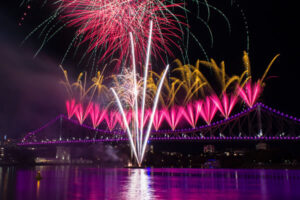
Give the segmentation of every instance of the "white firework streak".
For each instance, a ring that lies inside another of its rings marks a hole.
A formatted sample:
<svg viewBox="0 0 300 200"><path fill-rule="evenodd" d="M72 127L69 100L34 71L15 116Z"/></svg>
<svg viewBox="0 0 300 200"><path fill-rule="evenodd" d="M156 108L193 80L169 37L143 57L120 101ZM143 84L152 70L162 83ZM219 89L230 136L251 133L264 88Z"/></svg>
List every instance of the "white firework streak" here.
<svg viewBox="0 0 300 200"><path fill-rule="evenodd" d="M143 159L146 147L150 134L153 122L155 111L156 113L157 103L158 105L159 96L161 89L162 88L165 77L169 68L169 65L167 65L165 69L164 73L160 81L158 89L156 94L155 97L153 106L152 111L148 125L145 138L143 142L142 149L141 158L141 162ZM143 131L140 132L143 133Z"/></svg>
<svg viewBox="0 0 300 200"><path fill-rule="evenodd" d="M147 78L148 74L148 69L150 56L151 50L150 52L151 47L152 31L153 24L151 20L150 23L150 29L148 39L147 53L144 73L143 94L142 104L141 121L141 128L140 133L142 137L143 133L144 115L145 104L146 94ZM140 143L142 143L142 138L140 138Z"/></svg>
<svg viewBox="0 0 300 200"><path fill-rule="evenodd" d="M115 97L119 108L122 115L125 126L126 127L129 140L131 148L132 149L137 161L139 162L139 158L137 154L135 146L133 140L131 132L125 115L122 104L121 103L117 94L113 88L111 88L112 91Z"/></svg>
<svg viewBox="0 0 300 200"><path fill-rule="evenodd" d="M138 113L138 102L137 98L138 96L137 84L136 77L136 65L135 61L134 46L132 33L130 32L131 49L132 55L133 70L134 88L134 95L135 113L135 127L137 139L137 141L139 141L139 133L138 126L139 128ZM139 145L137 145L138 153L139 155L140 153L140 149ZM143 124L142 122L141 124ZM138 144L140 143L136 143Z"/></svg>
<svg viewBox="0 0 300 200"><path fill-rule="evenodd" d="M160 92L166 75L170 65L167 65L164 72L159 84L154 100L152 110L145 135L143 138L144 132L144 128L143 121L144 123L144 118L146 95L148 70L150 55L151 42L152 34L152 28L153 24L151 20L150 25L150 29L148 39L147 52L146 56L146 60L143 83L143 93L142 104L141 121L140 128L139 130L138 105L138 96L136 76L136 69L134 49L134 45L133 40L132 33L130 33L131 46L132 60L133 64L134 92L134 108L135 116L134 120L135 126L135 130L130 130L129 126L123 107L119 98L117 94L113 88L111 89L115 97L125 125L126 127L128 138L129 138L130 146L133 152L137 162L139 166L141 166L144 156L147 143L149 139L153 121L157 106ZM136 145L134 144L133 137L133 132L136 131Z"/></svg>

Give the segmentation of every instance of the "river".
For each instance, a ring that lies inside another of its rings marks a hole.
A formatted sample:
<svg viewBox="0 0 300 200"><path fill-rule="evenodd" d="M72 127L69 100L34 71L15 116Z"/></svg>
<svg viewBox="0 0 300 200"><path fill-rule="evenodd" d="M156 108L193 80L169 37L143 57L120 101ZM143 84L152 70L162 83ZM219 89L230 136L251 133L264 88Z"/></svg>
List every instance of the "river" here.
<svg viewBox="0 0 300 200"><path fill-rule="evenodd" d="M253 169L249 170L241 169L177 169L170 168L164 169L151 168L139 169L117 168L102 168L94 166L37 166L32 168L12 167L0 167L0 199L5 200L20 199L62 200L104 199L111 200L142 200L159 199L166 200L170 199L177 200L223 200L227 199L238 200L250 200L261 199L265 200L300 199L300 170L261 170ZM38 170L43 178L38 181L36 177Z"/></svg>

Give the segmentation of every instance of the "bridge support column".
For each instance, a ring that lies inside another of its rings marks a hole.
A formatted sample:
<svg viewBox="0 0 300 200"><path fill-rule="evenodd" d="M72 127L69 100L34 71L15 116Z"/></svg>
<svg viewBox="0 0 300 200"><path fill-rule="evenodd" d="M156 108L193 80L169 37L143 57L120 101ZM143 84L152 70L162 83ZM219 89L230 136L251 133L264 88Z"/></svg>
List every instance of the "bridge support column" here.
<svg viewBox="0 0 300 200"><path fill-rule="evenodd" d="M258 135L261 136L263 135L262 125L261 116L261 105L258 105L257 108L257 113L258 127Z"/></svg>
<svg viewBox="0 0 300 200"><path fill-rule="evenodd" d="M71 162L71 158L70 154L71 150L69 147L64 147L58 146L60 147L56 147L56 159L58 162L65 163L69 163Z"/></svg>
<svg viewBox="0 0 300 200"><path fill-rule="evenodd" d="M60 116L59 125L59 140L63 139L62 138L62 120L63 120L62 116Z"/></svg>

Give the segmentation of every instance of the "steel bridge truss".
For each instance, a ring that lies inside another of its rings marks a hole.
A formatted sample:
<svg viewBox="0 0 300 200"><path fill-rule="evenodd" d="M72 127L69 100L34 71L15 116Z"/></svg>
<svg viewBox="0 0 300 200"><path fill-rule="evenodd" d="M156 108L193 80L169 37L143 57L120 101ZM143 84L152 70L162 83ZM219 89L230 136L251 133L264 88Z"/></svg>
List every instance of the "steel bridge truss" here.
<svg viewBox="0 0 300 200"><path fill-rule="evenodd" d="M208 125L204 125L199 127L173 130L164 130L152 131L150 138L151 141L180 140L191 140L195 141L208 140L300 140L300 119L287 115L277 110L271 108L261 103L257 103L251 108L246 109L240 113L234 115L226 119L221 120ZM68 118L63 115L59 116L42 127L34 131L27 134L18 145L64 144L79 143L106 142L116 142L127 141L127 135L125 131L121 129L111 131L95 129L89 126L80 124L76 121Z"/></svg>

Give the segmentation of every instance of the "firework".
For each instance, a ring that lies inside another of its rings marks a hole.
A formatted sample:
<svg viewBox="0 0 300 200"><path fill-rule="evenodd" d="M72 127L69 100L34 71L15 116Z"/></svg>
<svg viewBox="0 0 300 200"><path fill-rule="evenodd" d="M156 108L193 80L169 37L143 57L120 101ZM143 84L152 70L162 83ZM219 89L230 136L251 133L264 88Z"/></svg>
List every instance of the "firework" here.
<svg viewBox="0 0 300 200"><path fill-rule="evenodd" d="M134 94L134 108L135 116L133 124L136 126L130 129L129 124L126 118L126 114L125 113L119 97L113 88L111 88L117 102L118 106L123 118L123 122L125 125L130 143L131 148L135 156L137 162L140 167L143 159L146 147L150 134L154 117L154 113L156 112L157 105L160 91L162 87L165 76L169 66L167 65L166 69L160 82L157 91L157 93L154 99L150 118L148 124L145 134L144 131L145 103L146 95L147 79L148 69L150 54L151 45L152 27L152 20L150 23L150 28L148 40L145 69L144 75L142 99L141 118L141 123L139 127L138 110L138 96L136 76L135 63L135 57L134 44L132 34L130 34L132 51L133 73L134 85L131 89L133 90Z"/></svg>
<svg viewBox="0 0 300 200"><path fill-rule="evenodd" d="M153 124L153 125L156 131L157 130L158 130L162 124L163 120L164 120L165 116L168 116L168 111L165 109L161 110L157 110L154 115Z"/></svg>
<svg viewBox="0 0 300 200"><path fill-rule="evenodd" d="M93 98L96 92L98 93L98 97L101 93L102 95L109 90L107 88L103 83L104 79L104 75L103 75L105 68L100 72L100 71L97 72L95 77L92 78L92 83L88 88L87 85L87 74L85 73L80 73L76 81L72 83L69 80L67 71L60 65L61 70L63 71L64 77L65 80L60 83L64 85L69 96L69 97L73 98L77 98L81 101L89 100L89 104Z"/></svg>
<svg viewBox="0 0 300 200"><path fill-rule="evenodd" d="M69 101L69 100L66 101L66 105L67 113L69 120L75 113L77 108L75 103L75 99L73 99Z"/></svg>
<svg viewBox="0 0 300 200"><path fill-rule="evenodd" d="M249 58L248 53L244 51L243 60L245 70L241 76L239 82L238 86L239 84L242 87L252 78L251 73L250 59ZM258 79L259 84L262 86L264 85L264 81L271 67L275 61L280 55L281 54L276 54L278 55L274 56L268 65L261 78ZM242 84L242 81L245 76L247 76L247 77L243 82Z"/></svg>
<svg viewBox="0 0 300 200"><path fill-rule="evenodd" d="M187 122L189 123L192 128L195 128L196 126L196 122L194 109L194 105L190 103L190 105L189 103L186 107L186 111L185 109L180 109L180 112L182 112L182 114Z"/></svg>
<svg viewBox="0 0 300 200"><path fill-rule="evenodd" d="M107 113L106 110L100 110L100 109L99 105L95 104L94 103L94 107L93 107L90 112L90 116L92 121L93 127L94 129L99 126L101 122L105 119L106 113Z"/></svg>
<svg viewBox="0 0 300 200"><path fill-rule="evenodd" d="M197 106L197 115L201 114L200 115L207 124L209 125L213 119L217 111L217 109L216 105L212 102L211 98L207 97L206 98L204 101L198 103Z"/></svg>
<svg viewBox="0 0 300 200"><path fill-rule="evenodd" d="M123 73L119 75L114 75L112 76L113 82L113 86L112 86L118 95L120 99L122 104L126 107L133 109L135 102L135 91L137 91L137 93L142 93L143 89L143 78L140 77L138 73L136 73L136 78L135 80L134 77L134 72L129 69L125 68L124 67ZM136 79L136 83L135 82ZM135 87L136 84L136 88Z"/></svg>
<svg viewBox="0 0 300 200"><path fill-rule="evenodd" d="M176 130L175 129L180 121L183 114L182 108L180 109L177 107L173 106L169 111L170 112L164 112L169 114L165 114L165 118L167 122L171 128L172 130Z"/></svg>
<svg viewBox="0 0 300 200"><path fill-rule="evenodd" d="M113 110L111 111L110 111L109 115L105 115L104 119L105 119L107 126L110 131L113 130L117 123L118 122L120 122L120 117L122 116L120 116L118 111L117 110Z"/></svg>
<svg viewBox="0 0 300 200"><path fill-rule="evenodd" d="M163 75L150 71L147 83L146 102L144 107L149 107L155 96L158 90L160 82L163 82L163 87L159 97L162 107L154 113L153 122L153 126L155 130L167 125L173 130L177 128L180 124L185 127L188 125L194 128L199 124L199 118L203 119L204 123L210 124L218 110L225 119L229 117L238 102L238 95L251 108L259 97L265 84L264 80L271 66L279 55L275 56L268 65L262 77L254 84L251 83L251 69L248 54L244 52L243 60L245 69L241 75L228 76L225 72L225 65L222 61L220 68L212 59L210 62L198 60L195 66L189 65L183 65L177 60L178 67L174 69L174 72L179 72L179 76L173 76L169 78L170 81L162 79ZM98 127L103 120L110 131L117 127L127 129L119 112L113 108L109 108L113 103L109 96L104 103L108 101L107 106L100 109L100 105L96 104L90 106L90 97L98 91L95 97L107 95L107 88L104 84L103 72L98 72L96 76L92 78L92 84L88 87L84 73L80 73L76 82L70 84L66 71L63 69L65 77L63 83L71 97L71 100L66 101L68 119L75 115L81 125L89 114L94 128ZM128 69L124 69L123 75L112 76L113 86L124 108L124 112L128 123L135 122L135 127L142 128L149 122L152 111L148 108L144 110L144 117L142 120L142 109L138 109L135 105L143 100L143 91L144 79L137 73ZM213 70L222 92L221 95L217 95L208 80L200 70L200 64ZM198 88L189 82L198 80ZM182 102L187 104L183 106L174 103L178 103ZM132 49L133 61L134 59L134 49ZM186 102L180 99L191 99ZM227 92L230 84L231 92ZM187 80L189 75L191 75L191 80ZM176 95L180 90L180 96ZM79 99L76 103L76 95ZM190 86L195 89L189 89Z"/></svg>
<svg viewBox="0 0 300 200"><path fill-rule="evenodd" d="M214 38L209 22L212 11L220 15L224 18L230 34L231 26L227 17L222 11L211 5L206 1L192 0L188 2L184 1L155 0L59 0L51 2L44 0L42 6L50 4L54 9L53 13L32 30L27 36L22 43L26 41L35 34L38 33L38 38L42 39L40 47L33 56L37 56L47 43L59 33L67 27L71 27L76 30L74 36L70 38L70 42L61 61L62 64L72 51L75 57L82 50L87 50L80 57L79 65L85 61L93 73L99 67L99 63L109 63L111 68L114 64L116 71L123 65L128 66L130 55L130 40L127 33L132 32L137 49L141 49L145 50L147 43L147 37L149 26L149 22L153 21L152 55L154 55L157 61L164 61L175 55L179 54L184 62L189 63L188 51L190 50L190 42L194 42L208 61L208 57L205 48L194 34L190 30L188 17L193 16L199 21L208 32L208 36L212 47ZM203 19L199 14L203 5L207 11L207 18ZM140 64L145 54L137 54L136 62ZM20 6L27 4L32 4L31 0L23 0ZM83 45L83 49L79 48Z"/></svg>
<svg viewBox="0 0 300 200"><path fill-rule="evenodd" d="M159 98L160 102L161 103L163 107L169 107L175 104L176 99L176 95L179 91L183 83L176 80L172 77L171 76L169 81L165 79L164 82L162 91ZM152 71L150 71L150 75L149 75L147 87L149 88L149 95L154 96L156 93L158 86L159 81L160 81L163 74L160 74L160 75Z"/></svg>
<svg viewBox="0 0 300 200"><path fill-rule="evenodd" d="M245 85L242 89L240 86L239 90L239 94L240 96L249 107L252 107L255 103L257 100L259 96L262 91L262 87L260 86L259 82L252 84L251 78Z"/></svg>
<svg viewBox="0 0 300 200"><path fill-rule="evenodd" d="M127 33L131 32L135 41L136 49L141 50L147 45L147 39L144 35L148 35L149 26L149 22L153 20L152 45L152 52L156 57L160 57L160 53L166 53L172 56L171 46L178 46L174 39L180 39L181 32L177 23L184 24L178 20L184 17L173 13L169 10L182 7L182 3L172 3L162 0L143 0L139 1L125 0L60 0L60 5L58 9L62 14L62 20L66 22L67 26L72 26L77 28L77 37L82 38L78 45L88 41L88 53L101 47L106 47L105 51L100 59L101 61L114 55L119 55L119 63L125 61L129 58L130 50L130 40ZM137 63L141 63L143 56L139 53L135 52L137 57L136 58Z"/></svg>
<svg viewBox="0 0 300 200"><path fill-rule="evenodd" d="M229 97L228 97L229 95L225 93L224 92L221 99L219 99L216 95L212 95L211 98L212 101L217 108L225 119L227 119L231 113L234 107L237 102L237 96L234 94L233 94Z"/></svg>

